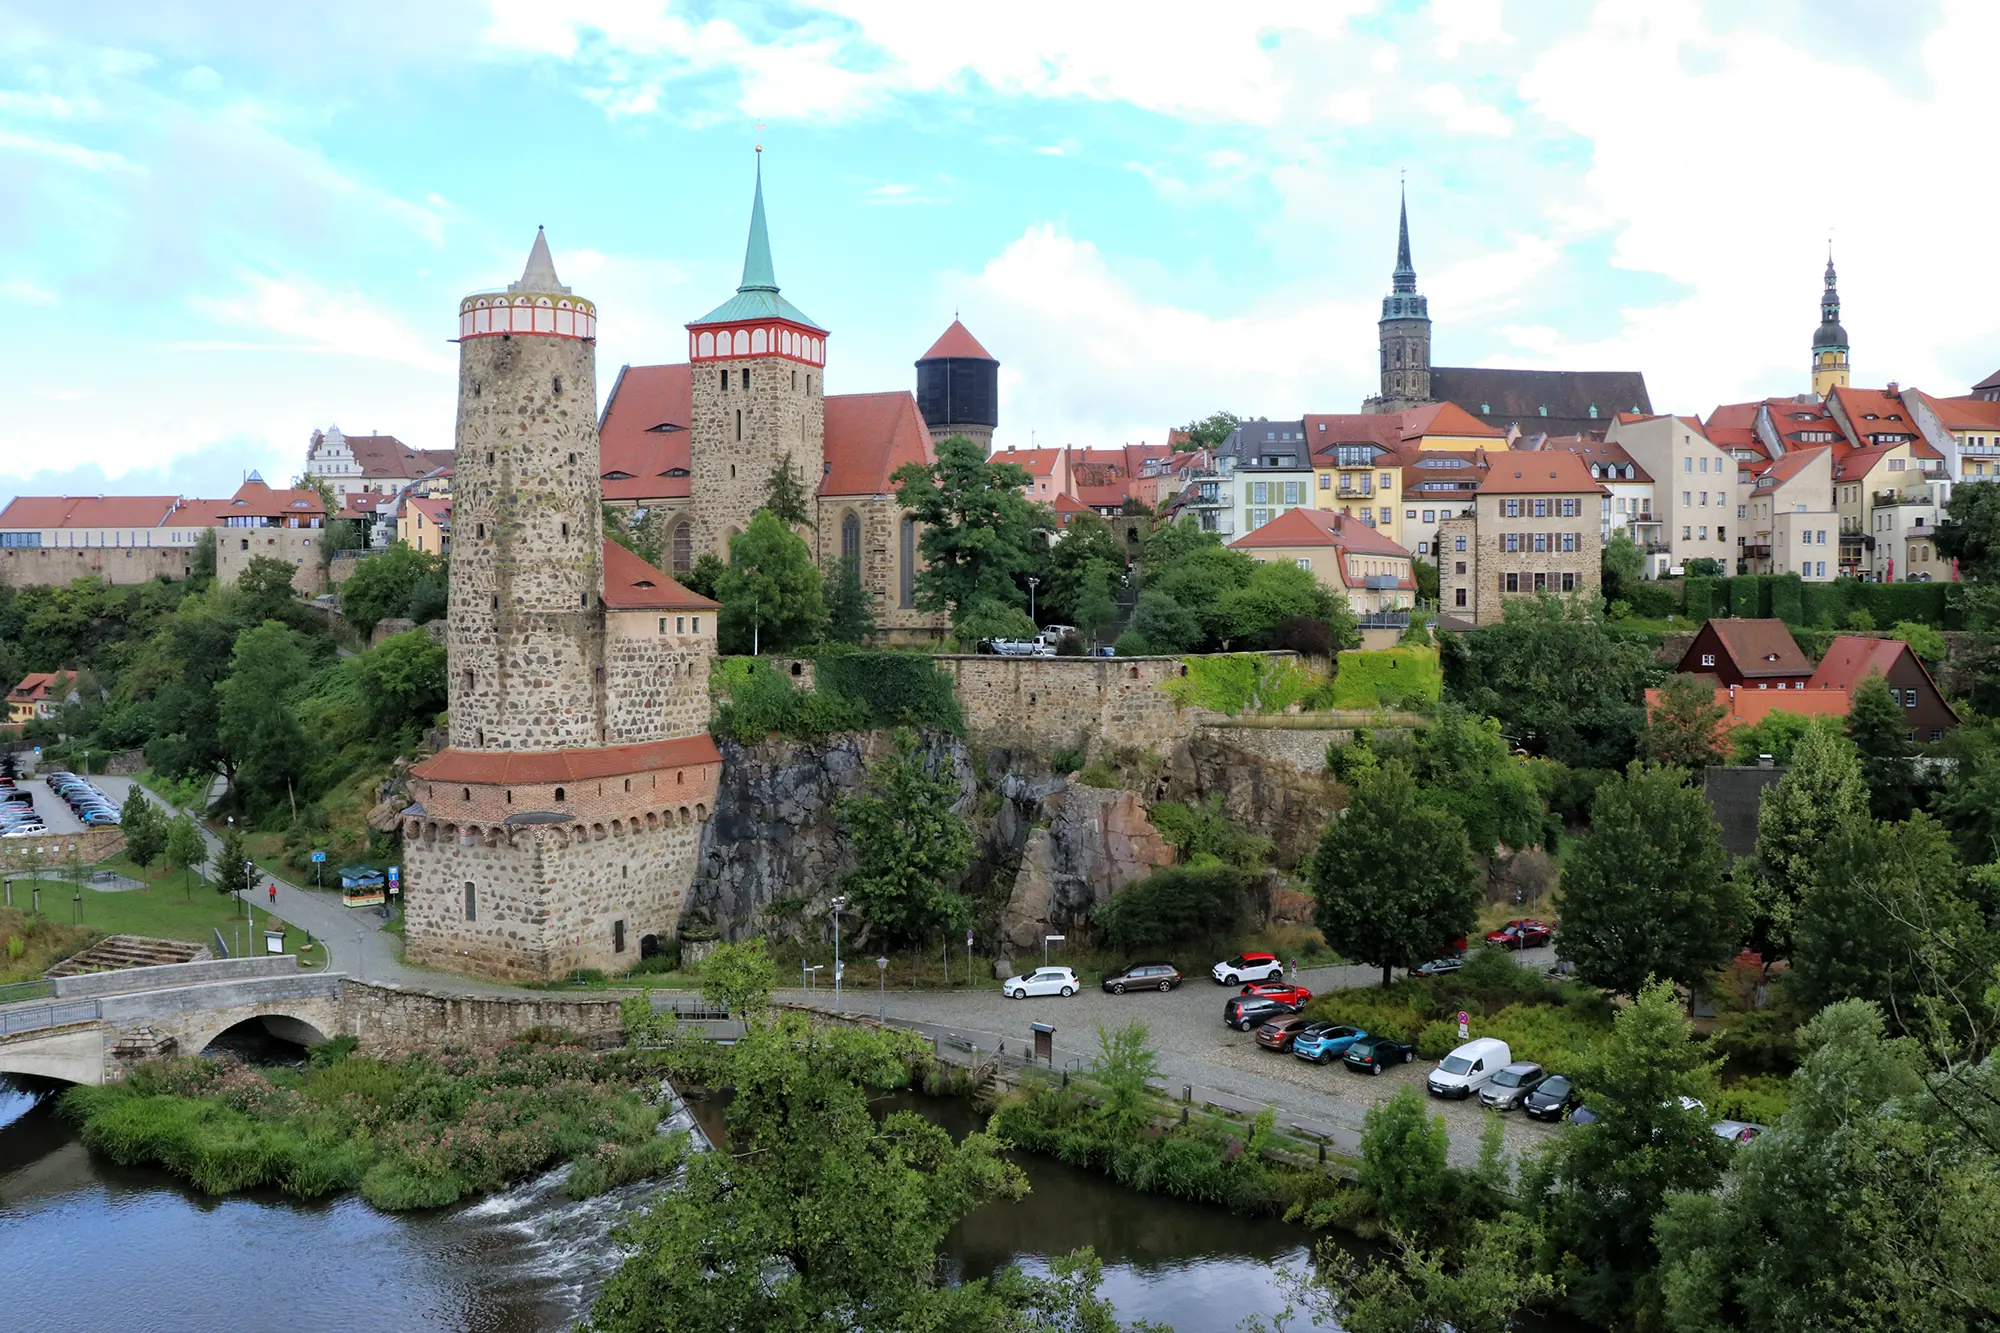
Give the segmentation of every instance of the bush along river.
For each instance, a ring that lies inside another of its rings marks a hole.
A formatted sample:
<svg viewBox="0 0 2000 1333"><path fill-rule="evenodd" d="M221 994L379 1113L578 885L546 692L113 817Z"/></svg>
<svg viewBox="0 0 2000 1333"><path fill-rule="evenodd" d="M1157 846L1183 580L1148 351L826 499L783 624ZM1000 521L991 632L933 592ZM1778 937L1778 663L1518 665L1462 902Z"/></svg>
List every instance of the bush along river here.
<svg viewBox="0 0 2000 1333"><path fill-rule="evenodd" d="M378 1333L383 1328L514 1333L571 1328L630 1251L616 1231L672 1183L681 1155L725 1139L725 1096L683 1104L659 1075L663 1063L690 1086L726 1072L716 1056L684 1046L676 1057L625 1049L597 1053L552 1041L403 1062L347 1058L347 1048L239 1052L279 1064L181 1059L139 1068L124 1084L84 1090L0 1075L0 1251L9 1257L8 1324L49 1330L139 1327L166 1332L306 1325L336 1333ZM1102 1291L1124 1320L1156 1319L1186 1330L1233 1328L1243 1317L1284 1308L1277 1270L1307 1264L1313 1235L1286 1222L1126 1188L1104 1175L1032 1153L1017 1153L1030 1192L975 1207L948 1234L941 1257L953 1282L990 1277L1011 1265L1044 1274L1051 1260L1090 1245L1104 1265ZM914 1111L960 1140L987 1121L966 1097L928 1097L905 1091L874 1098L872 1112Z"/></svg>

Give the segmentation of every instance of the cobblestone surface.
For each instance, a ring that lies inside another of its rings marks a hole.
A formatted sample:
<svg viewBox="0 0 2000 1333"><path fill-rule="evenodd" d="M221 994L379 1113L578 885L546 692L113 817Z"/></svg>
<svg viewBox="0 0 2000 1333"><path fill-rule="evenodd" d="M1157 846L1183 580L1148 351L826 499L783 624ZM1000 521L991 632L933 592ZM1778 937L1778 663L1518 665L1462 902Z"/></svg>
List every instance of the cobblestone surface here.
<svg viewBox="0 0 2000 1333"><path fill-rule="evenodd" d="M1334 1129L1333 1146L1353 1153L1366 1111L1410 1083L1420 1087L1432 1064L1421 1060L1376 1077L1356 1074L1339 1064L1322 1067L1258 1047L1252 1034L1232 1032L1221 1024L1223 1006L1236 990L1215 984L1183 963L1189 979L1176 991L1108 995L1092 984L1075 996L1008 1001L995 984L954 992L846 990L841 1007L848 1013L885 1016L947 1039L952 1035L968 1038L989 1053L1003 1042L1011 1054L1032 1041L1031 1023L1055 1026L1056 1067L1087 1064L1096 1051L1098 1026L1115 1027L1137 1019L1146 1023L1170 1091L1192 1084L1199 1098L1205 1090L1232 1104L1276 1107L1281 1122L1307 1121ZM1432 1113L1443 1116L1451 1135L1453 1161L1476 1161L1481 1134L1492 1116L1471 1099L1459 1103L1428 1099ZM1317 993L1379 983L1379 970L1362 967L1304 969L1299 980ZM1516 1156L1533 1150L1555 1128L1511 1111L1504 1116L1506 1148ZM785 999L834 1008L830 988L814 992L787 992ZM1554 960L1551 949L1520 954L1522 966L1545 967Z"/></svg>

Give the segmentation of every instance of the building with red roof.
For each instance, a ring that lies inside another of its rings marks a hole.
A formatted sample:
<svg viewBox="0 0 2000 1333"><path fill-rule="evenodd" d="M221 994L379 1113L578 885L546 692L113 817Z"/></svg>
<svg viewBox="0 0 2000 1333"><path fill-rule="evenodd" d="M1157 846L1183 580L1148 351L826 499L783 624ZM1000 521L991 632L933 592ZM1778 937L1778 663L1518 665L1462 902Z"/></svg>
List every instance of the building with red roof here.
<svg viewBox="0 0 2000 1333"><path fill-rule="evenodd" d="M322 498L316 490L300 488L271 488L254 471L228 501L206 502L210 519L216 526L216 574L219 582L232 585L257 557L279 560L293 567L293 588L302 595L315 595L325 584L325 569L321 557L328 515Z"/></svg>
<svg viewBox="0 0 2000 1333"><path fill-rule="evenodd" d="M1752 475L1740 468L1734 454L1709 439L1702 424L1692 416L1620 414L1609 424L1604 439L1618 445L1654 479L1653 511L1659 522L1665 570L1683 569L1690 559L1714 559L1726 575L1735 573L1745 535L1744 524Z"/></svg>
<svg viewBox="0 0 2000 1333"><path fill-rule="evenodd" d="M1536 434L1516 440L1515 448L1530 450L1561 449L1582 459L1592 475L1608 492L1600 512L1601 537L1607 542L1615 535L1625 535L1654 561L1663 561L1665 548L1661 520L1653 513L1654 479L1620 444L1590 434L1557 436Z"/></svg>
<svg viewBox="0 0 2000 1333"><path fill-rule="evenodd" d="M1957 482L2000 478L2000 398L1976 397L1937 398L1912 389L1903 393L1902 400L1909 408L1921 434L1944 459L1946 474Z"/></svg>
<svg viewBox="0 0 2000 1333"><path fill-rule="evenodd" d="M415 480L453 465L453 449L414 449L392 435L346 435L334 424L324 431L315 430L310 438L304 475L325 479L332 486L336 500L345 501L349 496L366 493L381 495L394 494Z"/></svg>
<svg viewBox="0 0 2000 1333"><path fill-rule="evenodd" d="M1601 508L1609 493L1580 456L1564 450L1510 450L1487 454L1470 510L1439 521L1434 543L1443 615L1482 627L1500 620L1508 600L1541 595L1597 597L1601 582Z"/></svg>
<svg viewBox="0 0 2000 1333"><path fill-rule="evenodd" d="M67 672L28 673L6 696L8 724L18 726L39 718L52 718L60 712L65 702L77 699L75 691L69 687L73 677Z"/></svg>
<svg viewBox="0 0 2000 1333"><path fill-rule="evenodd" d="M1399 544L1356 518L1329 511L1299 507L1288 510L1228 545L1261 561L1287 561L1311 572L1321 585L1345 599L1357 616L1367 617L1411 608L1416 598L1411 554Z"/></svg>
<svg viewBox="0 0 2000 1333"><path fill-rule="evenodd" d="M1680 673L1713 675L1721 685L1764 690L1803 690L1814 669L1784 621L1770 618L1711 618L1701 627L1676 668Z"/></svg>
<svg viewBox="0 0 2000 1333"><path fill-rule="evenodd" d="M1844 691L1851 695L1870 675L1882 675L1898 703L1905 709L1906 739L1923 745L1940 740L1961 721L1920 659L1907 643L1892 639L1841 634L1832 641L1807 686L1809 691Z"/></svg>
<svg viewBox="0 0 2000 1333"><path fill-rule="evenodd" d="M450 496L425 496L409 495L404 498L397 520L397 539L413 549L440 556L449 554L452 502Z"/></svg>
<svg viewBox="0 0 2000 1333"><path fill-rule="evenodd" d="M1834 450L1832 445L1818 445L1784 453L1761 474L1750 490L1743 551L1752 573L1775 574L1795 573L1806 581L1827 581L1840 575L1840 562L1833 545L1840 531L1840 517L1834 502Z"/></svg>

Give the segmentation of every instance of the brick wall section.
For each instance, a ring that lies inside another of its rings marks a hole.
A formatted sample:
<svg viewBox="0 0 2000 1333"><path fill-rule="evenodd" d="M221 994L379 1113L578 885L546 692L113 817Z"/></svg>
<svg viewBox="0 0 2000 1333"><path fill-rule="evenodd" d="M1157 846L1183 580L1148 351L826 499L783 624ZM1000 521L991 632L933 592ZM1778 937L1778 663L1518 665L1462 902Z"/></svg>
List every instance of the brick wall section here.
<svg viewBox="0 0 2000 1333"><path fill-rule="evenodd" d="M160 578L181 579L191 574L194 552L191 546L174 547L104 548L8 548L0 551L0 582L11 587L46 586L65 587L76 578L97 577L112 585L133 585Z"/></svg>
<svg viewBox="0 0 2000 1333"><path fill-rule="evenodd" d="M619 998L463 997L348 980L341 997L342 1030L359 1038L363 1051L380 1056L419 1054L445 1046L483 1047L497 1045L535 1028L554 1028L606 1043L619 1038Z"/></svg>
<svg viewBox="0 0 2000 1333"><path fill-rule="evenodd" d="M600 716L582 702L594 699L601 629L601 554L594 344L570 337L478 337L462 341L448 644L451 676L450 743L455 748L548 750L599 745Z"/></svg>
<svg viewBox="0 0 2000 1333"><path fill-rule="evenodd" d="M712 612L681 612L635 611L608 613L606 619L602 654L606 676L600 687L607 745L647 742L695 734L706 728L709 712L707 681L716 648L716 615Z"/></svg>
<svg viewBox="0 0 2000 1333"><path fill-rule="evenodd" d="M406 858L412 869L405 895L407 956L413 962L510 980L553 980L580 968L621 969L639 960L643 936L674 937L693 875L702 823L692 810L684 823L677 809L671 822L649 814L644 820L519 826L424 824L414 845L406 825ZM472 911L467 913L467 885L472 886Z"/></svg>
<svg viewBox="0 0 2000 1333"><path fill-rule="evenodd" d="M296 592L309 596L316 595L325 588L325 574L320 558L321 546L327 535L325 529L294 528L245 528L217 527L216 531L217 547L217 581L225 586L234 584L256 556L278 559L294 566L293 587Z"/></svg>
<svg viewBox="0 0 2000 1333"><path fill-rule="evenodd" d="M729 533L744 530L765 499L768 477L788 452L808 497L818 489L824 472L824 434L823 377L821 371L774 355L698 363L692 370L692 398L690 494L699 500L691 510L697 526L695 552L711 551L727 559Z"/></svg>

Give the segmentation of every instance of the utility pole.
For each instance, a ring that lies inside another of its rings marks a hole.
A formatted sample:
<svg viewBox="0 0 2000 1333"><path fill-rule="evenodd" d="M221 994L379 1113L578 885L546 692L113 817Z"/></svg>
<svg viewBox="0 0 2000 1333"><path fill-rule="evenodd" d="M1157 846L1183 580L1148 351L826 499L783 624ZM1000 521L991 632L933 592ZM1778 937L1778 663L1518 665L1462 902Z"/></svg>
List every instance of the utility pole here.
<svg viewBox="0 0 2000 1333"><path fill-rule="evenodd" d="M843 970L840 955L840 929L839 925L840 913L848 900L843 896L836 896L831 900L834 916L833 946L834 954L834 1002L836 1010L841 1009L841 995Z"/></svg>

